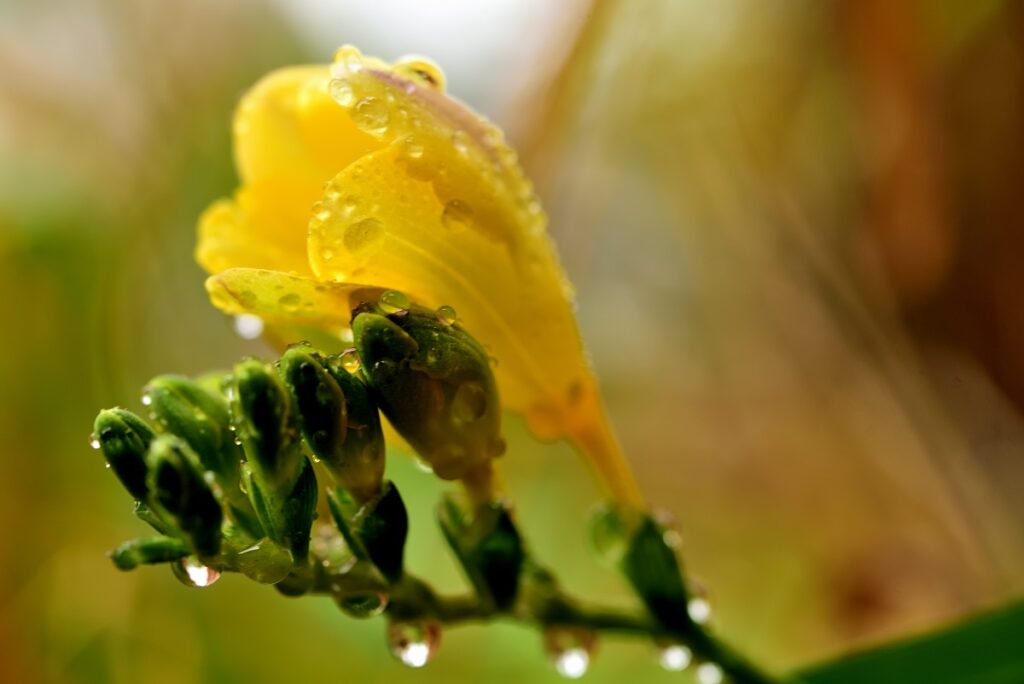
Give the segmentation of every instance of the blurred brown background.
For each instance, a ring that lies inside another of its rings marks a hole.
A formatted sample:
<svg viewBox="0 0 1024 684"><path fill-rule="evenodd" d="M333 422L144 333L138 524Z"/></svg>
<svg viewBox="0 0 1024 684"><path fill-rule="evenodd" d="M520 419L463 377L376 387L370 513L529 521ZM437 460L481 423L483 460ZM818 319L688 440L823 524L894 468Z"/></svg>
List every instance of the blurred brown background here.
<svg viewBox="0 0 1024 684"><path fill-rule="evenodd" d="M942 622L1020 594L1024 577L1024 150L1024 5L1007 0L843 1L640 0L636 2L319 2L2 0L0 8L0 307L6 333L0 343L0 680L16 682L237 682L415 676L422 680L556 681L534 633L510 626L454 630L429 669L409 675L385 654L382 623L353 623L324 600L290 601L233 576L206 591L188 591L160 568L119 574L101 552L145 530L130 518L130 503L86 441L97 408L118 404L138 408L137 389L157 372L198 373L268 349L240 339L207 303L191 252L197 213L234 187L229 135L230 110L246 87L276 65L326 60L345 41L388 59L412 52L430 55L446 69L450 89L508 129L545 201L566 267L578 288L581 323L618 430L651 503L674 512L684 535L686 561L709 588L719 630L766 664L783 668ZM512 418L507 478L534 547L579 591L626 595L587 552L582 520L599 493L565 446L535 444ZM431 508L440 487L397 455L388 466L414 508L412 562L453 589L461 582L433 528ZM588 676L594 681L665 680L649 645L608 640Z"/></svg>

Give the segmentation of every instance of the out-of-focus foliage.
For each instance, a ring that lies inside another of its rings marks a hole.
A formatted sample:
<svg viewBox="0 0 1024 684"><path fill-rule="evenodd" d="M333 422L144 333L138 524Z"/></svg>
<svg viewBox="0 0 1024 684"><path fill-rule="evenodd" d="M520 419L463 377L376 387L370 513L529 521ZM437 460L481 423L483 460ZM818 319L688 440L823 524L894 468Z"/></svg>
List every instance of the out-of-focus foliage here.
<svg viewBox="0 0 1024 684"><path fill-rule="evenodd" d="M1024 7L1008 1L960 2L665 0L596 3L586 19L553 22L566 28L551 49L519 53L519 69L490 75L509 106L484 111L511 132L549 211L563 262L577 287L580 319L612 416L648 499L674 512L684 532L686 561L709 586L719 629L758 660L774 666L805 662L1004 600L1022 588L1023 349L1021 182L1024 172ZM205 593L186 591L167 572L118 573L100 551L142 531L124 515L130 504L86 440L97 407L135 403L137 388L158 372L199 373L266 349L238 339L205 299L201 270L192 262L195 218L208 203L235 187L229 148L229 115L244 88L273 67L305 61L347 41L376 52L373 40L339 24L330 45L310 44L268 6L249 2L93 2L6 2L0 8L0 311L7 328L0 347L0 433L4 495L0 499L0 680L80 682L276 681L335 678L403 675L384 654L383 625L344 620L329 601L287 602L273 592L226 579ZM583 514L598 493L565 446L536 444L514 420L504 465L524 534L579 593L615 593L616 580L598 570L584 549ZM502 626L451 632L424 677L438 680L555 681L533 633ZM434 563L443 588L461 583L429 518L440 487L406 460L391 458L388 475L402 482L415 529L410 565ZM603 645L590 680L677 680L658 670L648 645L616 642ZM552 509L565 512L566 524L549 524ZM451 22L452 41L469 28Z"/></svg>

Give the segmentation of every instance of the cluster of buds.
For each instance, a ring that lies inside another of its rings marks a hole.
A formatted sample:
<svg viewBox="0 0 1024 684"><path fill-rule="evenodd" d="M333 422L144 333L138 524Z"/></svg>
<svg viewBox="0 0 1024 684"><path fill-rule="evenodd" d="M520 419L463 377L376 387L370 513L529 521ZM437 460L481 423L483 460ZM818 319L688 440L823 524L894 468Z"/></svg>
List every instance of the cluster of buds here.
<svg viewBox="0 0 1024 684"><path fill-rule="evenodd" d="M305 343L291 346L273 365L248 358L228 372L196 378L161 376L148 383L142 397L149 421L121 407L102 411L96 419L93 442L136 503L136 515L156 529L160 536L130 541L111 552L116 566L129 570L141 564L170 563L186 583L207 585L226 571L237 571L292 596L326 588L348 613L364 616L380 613L403 580L403 550L408 531L408 514L397 487L385 478L385 443L380 413L441 479L462 481L468 503L445 502L441 521L444 532L483 596L493 607L508 606L516 595L523 552L506 506L494 500L492 460L505 450L500 431L501 406L486 350L458 324L449 306L436 311L413 305L403 294L392 291L353 310L354 348L337 355L322 354ZM315 535L319 489L317 471L325 482L325 499L334 527ZM500 544L500 554L490 553L492 533L513 542Z"/></svg>
<svg viewBox="0 0 1024 684"><path fill-rule="evenodd" d="M493 460L505 451L500 432L501 407L488 353L459 323L449 306L435 311L414 305L402 294L392 290L352 310L354 348L337 355L323 354L305 343L290 346L274 364L244 359L229 372L192 379L161 375L146 386L143 397L149 421L120 407L99 413L92 442L136 502L135 513L160 534L128 542L111 552L114 563L125 571L143 564L170 563L176 575L191 586L207 586L227 571L239 572L286 595L329 594L346 614L362 618L388 611L391 650L404 664L422 666L439 644L441 623L506 615L533 622L544 628L544 641L559 672L573 678L586 671L598 628L647 632L660 639L665 666L675 670L691 661L685 642L714 652L698 625L702 614L684 581L672 529L643 511L623 505L607 505L594 517L594 544L601 556L624 575L645 607L649 620L588 612L564 594L553 575L529 557L508 506L493 490ZM397 485L385 479L385 444L381 413L437 477L462 482L465 498L446 497L439 506L438 523L474 591L470 599L450 601L437 596L426 583L406 573L402 559L410 521ZM324 502L324 523L318 523L318 500Z"/></svg>

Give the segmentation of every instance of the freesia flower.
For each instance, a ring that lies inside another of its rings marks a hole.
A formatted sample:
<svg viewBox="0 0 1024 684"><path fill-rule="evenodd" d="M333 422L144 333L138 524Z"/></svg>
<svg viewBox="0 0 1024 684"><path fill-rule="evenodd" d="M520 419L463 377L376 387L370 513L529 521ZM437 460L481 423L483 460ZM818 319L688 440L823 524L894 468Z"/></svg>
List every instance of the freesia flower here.
<svg viewBox="0 0 1024 684"><path fill-rule="evenodd" d="M200 218L197 260L211 275L206 284L213 303L226 313L259 315L271 339L281 344L306 338L326 349L342 347L352 306L385 290L399 290L420 305L441 309L440 315L453 316L489 350L505 408L523 414L532 432L541 439L568 438L589 460L613 497L636 504L640 496L607 420L572 312L572 292L546 230L546 217L500 130L444 92L444 77L435 66L421 59L405 59L392 65L343 46L332 65L292 67L271 73L245 94L234 120L235 156L241 185L232 198L215 202Z"/></svg>

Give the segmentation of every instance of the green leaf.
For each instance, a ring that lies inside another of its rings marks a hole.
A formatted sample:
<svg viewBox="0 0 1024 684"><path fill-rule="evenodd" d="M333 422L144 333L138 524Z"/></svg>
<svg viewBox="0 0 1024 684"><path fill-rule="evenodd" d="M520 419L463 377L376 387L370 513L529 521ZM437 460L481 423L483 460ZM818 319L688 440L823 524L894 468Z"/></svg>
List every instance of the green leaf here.
<svg viewBox="0 0 1024 684"><path fill-rule="evenodd" d="M890 644L871 650L846 656L836 661L811 668L799 674L800 681L810 684L924 684L1018 684L1024 680L1024 601L973 618L939 631Z"/></svg>

